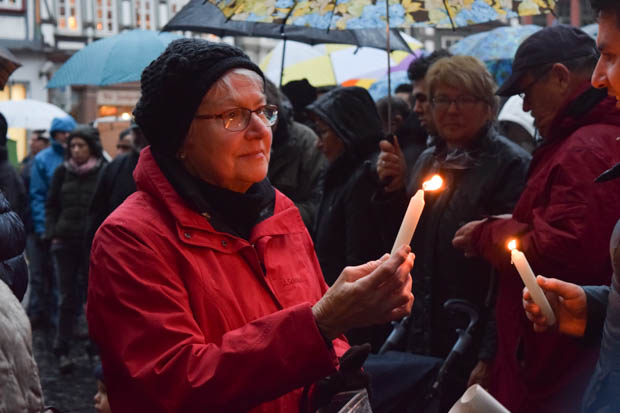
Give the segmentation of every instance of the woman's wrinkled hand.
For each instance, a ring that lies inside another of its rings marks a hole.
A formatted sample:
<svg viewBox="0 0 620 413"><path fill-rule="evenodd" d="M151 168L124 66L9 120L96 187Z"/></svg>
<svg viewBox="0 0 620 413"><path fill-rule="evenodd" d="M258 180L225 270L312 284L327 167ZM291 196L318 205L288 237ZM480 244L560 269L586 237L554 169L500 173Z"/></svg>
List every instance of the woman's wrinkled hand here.
<svg viewBox="0 0 620 413"><path fill-rule="evenodd" d="M391 256L387 254L378 260L354 267L346 267L333 285L317 303L313 306L312 310L320 330L328 339L332 340L352 328L367 326L400 319L410 313L414 298L411 289L412 280L410 274L414 261L414 254L410 252L410 247L406 244Z"/></svg>
<svg viewBox="0 0 620 413"><path fill-rule="evenodd" d="M383 140L379 143L380 153L377 160L376 170L380 180L387 183L384 188L385 192L392 192L404 187L405 186L406 164L404 155L399 145L397 137L394 137L394 142L393 144L386 140Z"/></svg>

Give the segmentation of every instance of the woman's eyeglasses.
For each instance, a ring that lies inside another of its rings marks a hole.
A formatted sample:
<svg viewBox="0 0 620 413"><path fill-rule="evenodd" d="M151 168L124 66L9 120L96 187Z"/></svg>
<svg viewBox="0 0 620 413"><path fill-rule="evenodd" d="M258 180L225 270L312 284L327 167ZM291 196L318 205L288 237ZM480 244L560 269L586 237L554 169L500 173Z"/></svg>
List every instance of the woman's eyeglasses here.
<svg viewBox="0 0 620 413"><path fill-rule="evenodd" d="M459 96L453 99L449 98L445 96L440 96L432 98L432 103L435 108L439 110L444 111L448 110L453 102L458 110L468 110L473 108L475 104L481 100L479 98L471 96Z"/></svg>
<svg viewBox="0 0 620 413"><path fill-rule="evenodd" d="M274 105L265 105L255 110L251 110L246 108L237 108L226 111L220 114L210 115L196 115L195 118L202 119L221 119L224 128L230 131L242 131L248 127L252 114L255 112L264 124L269 127L273 126L276 122L278 117L278 108Z"/></svg>

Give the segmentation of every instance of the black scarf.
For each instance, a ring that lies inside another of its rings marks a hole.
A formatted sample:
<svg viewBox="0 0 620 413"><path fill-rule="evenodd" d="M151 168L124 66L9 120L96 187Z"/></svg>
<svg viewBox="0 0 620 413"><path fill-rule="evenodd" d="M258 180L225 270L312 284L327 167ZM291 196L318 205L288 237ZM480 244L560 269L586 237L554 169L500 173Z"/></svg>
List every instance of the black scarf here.
<svg viewBox="0 0 620 413"><path fill-rule="evenodd" d="M234 235L245 239L249 239L252 228L261 221L273 215L275 203L275 190L267 179L253 185L244 194L212 185L188 173L179 161L160 154L156 151L152 151L155 160L165 176L177 192L189 205L196 212L208 218L210 222L216 230Z"/></svg>

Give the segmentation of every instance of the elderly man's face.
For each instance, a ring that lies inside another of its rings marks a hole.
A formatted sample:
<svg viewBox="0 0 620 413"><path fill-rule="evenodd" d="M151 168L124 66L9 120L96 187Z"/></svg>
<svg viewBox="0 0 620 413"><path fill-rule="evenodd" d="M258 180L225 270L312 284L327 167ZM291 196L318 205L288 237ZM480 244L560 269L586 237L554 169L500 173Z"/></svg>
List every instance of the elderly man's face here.
<svg viewBox="0 0 620 413"><path fill-rule="evenodd" d="M599 88L607 88L609 94L616 97L617 101L617 107L620 108L620 31L615 14L611 13L607 13L600 16L599 21L599 31L597 39L597 45L601 53L600 57L591 80L593 86Z"/></svg>
<svg viewBox="0 0 620 413"><path fill-rule="evenodd" d="M223 120L219 118L205 119L194 118L189 131L180 152L183 163L188 172L211 184L231 190L244 193L253 184L261 181L266 177L269 160L272 137L271 129L256 113L252 113L247 127L240 131L232 131L225 129ZM196 112L196 115L216 115L238 108L256 110L266 105L266 98L263 92L262 78L249 71L229 71L219 80L217 84L228 84L229 87L215 85L208 91Z"/></svg>
<svg viewBox="0 0 620 413"><path fill-rule="evenodd" d="M519 86L523 96L523 109L525 112L530 111L534 119L534 124L544 138L548 137L551 131L551 125L561 107L563 106L567 97L568 85L567 81L569 74L568 70L564 65L556 63L549 69L540 75L536 75L529 73L520 79Z"/></svg>

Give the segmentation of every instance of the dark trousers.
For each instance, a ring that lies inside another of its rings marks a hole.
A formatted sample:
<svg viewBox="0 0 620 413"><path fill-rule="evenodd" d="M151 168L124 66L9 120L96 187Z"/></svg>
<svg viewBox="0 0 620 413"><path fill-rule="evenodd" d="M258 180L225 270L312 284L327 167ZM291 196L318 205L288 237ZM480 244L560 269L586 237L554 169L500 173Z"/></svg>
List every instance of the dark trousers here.
<svg viewBox="0 0 620 413"><path fill-rule="evenodd" d="M60 293L59 316L58 328L54 346L55 353L59 356L68 354L74 341L73 332L77 317L83 310L83 304L85 303L87 286L87 264L82 240L60 240L52 243L50 250L54 259Z"/></svg>
<svg viewBox="0 0 620 413"><path fill-rule="evenodd" d="M58 321L57 311L58 305L58 289L54 272L53 263L49 250L48 244L40 239L36 234L32 233L27 235L26 250L26 256L28 261L29 273L29 285L30 293L28 307L28 313L32 322L47 326L56 326Z"/></svg>

